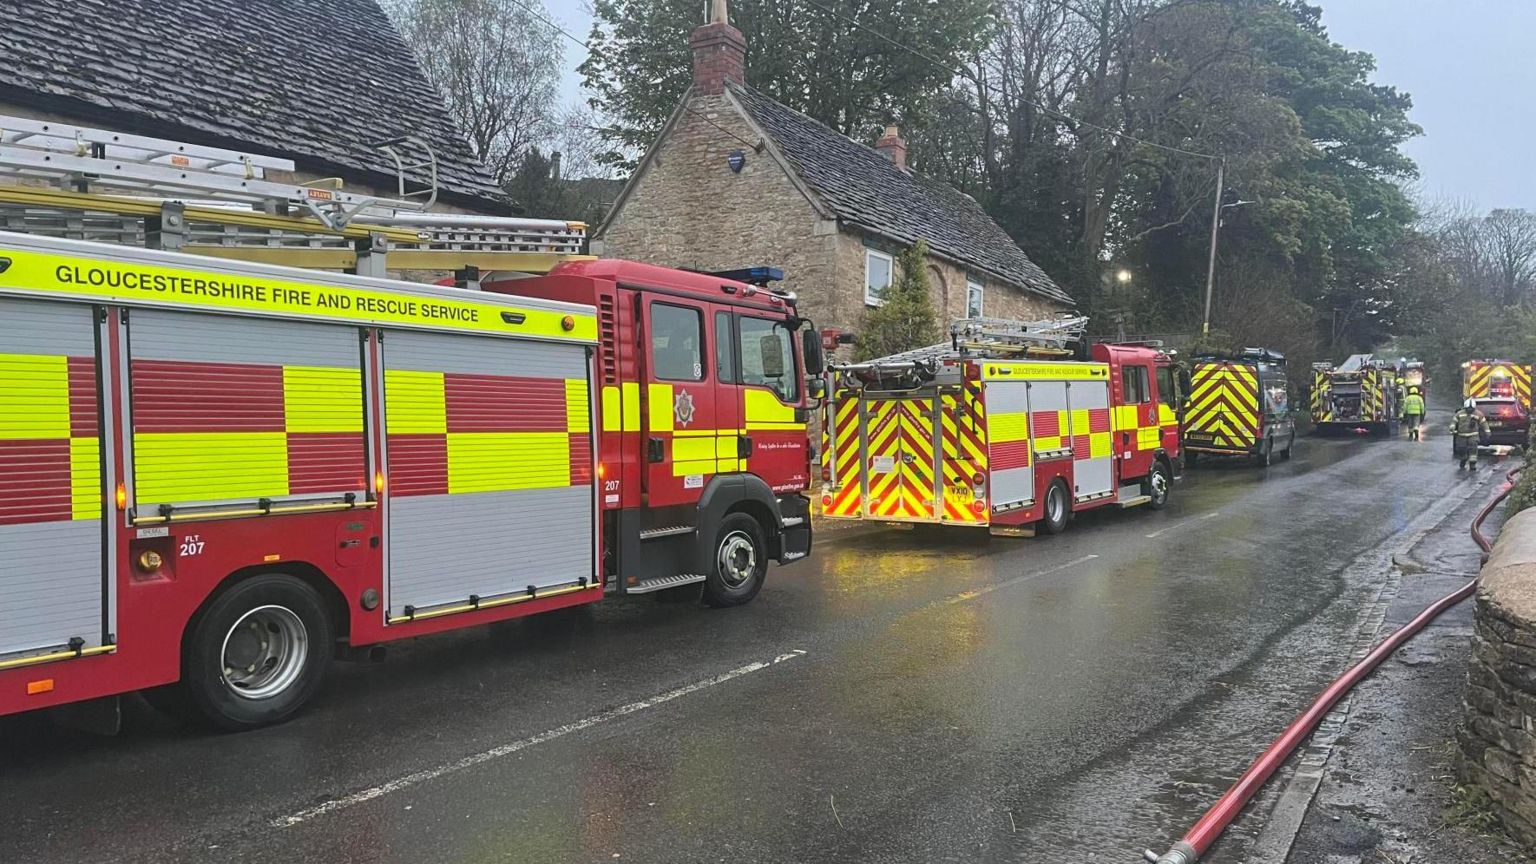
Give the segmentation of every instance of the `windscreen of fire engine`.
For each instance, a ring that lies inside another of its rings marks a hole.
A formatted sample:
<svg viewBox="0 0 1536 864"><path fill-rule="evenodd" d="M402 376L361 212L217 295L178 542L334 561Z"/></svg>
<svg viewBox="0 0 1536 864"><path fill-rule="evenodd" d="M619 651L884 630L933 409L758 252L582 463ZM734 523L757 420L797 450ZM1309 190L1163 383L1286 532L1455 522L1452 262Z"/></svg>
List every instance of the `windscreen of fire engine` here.
<svg viewBox="0 0 1536 864"><path fill-rule="evenodd" d="M784 402L795 402L798 397L798 380L794 359L792 334L780 321L744 316L740 316L739 321L741 367L741 383L766 387L773 390Z"/></svg>

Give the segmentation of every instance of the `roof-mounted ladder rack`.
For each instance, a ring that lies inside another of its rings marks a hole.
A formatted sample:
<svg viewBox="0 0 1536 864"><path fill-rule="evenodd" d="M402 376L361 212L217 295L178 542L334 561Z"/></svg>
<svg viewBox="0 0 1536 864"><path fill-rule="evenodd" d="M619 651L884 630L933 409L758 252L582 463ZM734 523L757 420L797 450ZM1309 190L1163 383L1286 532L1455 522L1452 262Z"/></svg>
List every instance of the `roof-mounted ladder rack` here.
<svg viewBox="0 0 1536 864"><path fill-rule="evenodd" d="M1031 353L1061 356L1070 353L1069 344L1081 340L1089 319L1085 315L1032 321L1021 321L997 318L971 318L956 320L950 327L951 341L891 355L862 363L841 365L836 368L843 371L892 370L929 366L946 359L1003 359L1024 357Z"/></svg>
<svg viewBox="0 0 1536 864"><path fill-rule="evenodd" d="M425 212L437 199L437 159L428 145L405 136L374 144L396 167L398 198L349 192L336 180L301 183L273 180L268 172L294 173L293 160L98 129L0 115L0 230L162 248L228 258L381 275L389 270L454 270L473 265L484 271L545 272L564 260L583 257L586 225L579 222ZM411 162L411 146L427 155Z"/></svg>

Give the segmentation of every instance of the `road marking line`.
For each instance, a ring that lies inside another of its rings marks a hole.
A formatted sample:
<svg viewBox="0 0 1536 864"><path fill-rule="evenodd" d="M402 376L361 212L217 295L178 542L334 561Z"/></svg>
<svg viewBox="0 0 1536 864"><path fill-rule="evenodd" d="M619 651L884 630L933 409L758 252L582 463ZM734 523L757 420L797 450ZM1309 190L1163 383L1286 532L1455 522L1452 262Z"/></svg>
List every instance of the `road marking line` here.
<svg viewBox="0 0 1536 864"><path fill-rule="evenodd" d="M1192 524L1196 522L1214 518L1220 514L1216 511L1208 513L1166 527L1154 532L1146 534L1145 537L1149 539L1154 539L1166 533Z"/></svg>
<svg viewBox="0 0 1536 864"><path fill-rule="evenodd" d="M682 697L803 656L807 651L796 649L765 661L759 661L638 701L619 706L562 726L480 752L437 767L416 772L270 821L270 827L288 828L336 811L352 807L410 787L443 777L632 714L655 707Z"/></svg>
<svg viewBox="0 0 1536 864"><path fill-rule="evenodd" d="M1082 564L1099 557L1095 554L1089 554L1056 566L1032 573L1023 575L955 595L940 602L944 605L950 605L971 600L994 591L1016 584L1040 578Z"/></svg>

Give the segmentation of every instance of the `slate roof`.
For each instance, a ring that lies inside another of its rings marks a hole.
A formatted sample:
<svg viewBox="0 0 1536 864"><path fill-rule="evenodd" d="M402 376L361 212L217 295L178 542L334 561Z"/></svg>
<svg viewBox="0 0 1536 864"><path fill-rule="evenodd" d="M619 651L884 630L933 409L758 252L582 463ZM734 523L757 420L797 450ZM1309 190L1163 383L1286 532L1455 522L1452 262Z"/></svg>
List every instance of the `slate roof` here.
<svg viewBox="0 0 1536 864"><path fill-rule="evenodd" d="M439 156L440 188L450 197L484 207L505 197L451 121L441 100L424 78L405 44L374 0L15 0L5 3L0 28L0 100L66 115L83 125L100 125L140 134L265 153L372 180L393 183L394 165L366 144L408 132L426 139Z"/></svg>
<svg viewBox="0 0 1536 864"><path fill-rule="evenodd" d="M924 238L934 252L1040 295L1065 303L1074 303L970 197L937 180L902 171L880 153L746 86L730 85L752 120L770 136L793 165L795 172L841 220L908 244Z"/></svg>

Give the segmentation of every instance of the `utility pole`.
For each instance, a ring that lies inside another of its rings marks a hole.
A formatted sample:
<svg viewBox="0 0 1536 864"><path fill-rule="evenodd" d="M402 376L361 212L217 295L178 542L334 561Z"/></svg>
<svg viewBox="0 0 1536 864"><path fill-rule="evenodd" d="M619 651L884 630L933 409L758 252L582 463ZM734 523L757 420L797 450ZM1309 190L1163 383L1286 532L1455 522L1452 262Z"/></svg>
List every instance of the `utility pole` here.
<svg viewBox="0 0 1536 864"><path fill-rule="evenodd" d="M1223 157L1218 163L1215 198L1213 208L1207 280L1204 302L1204 311L1202 329L1202 337L1208 337L1210 328L1210 316L1217 252L1218 233L1222 214L1222 201L1224 190L1224 178L1225 160Z"/></svg>

